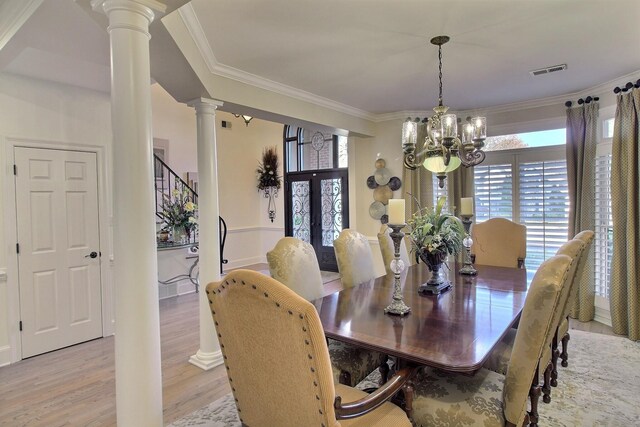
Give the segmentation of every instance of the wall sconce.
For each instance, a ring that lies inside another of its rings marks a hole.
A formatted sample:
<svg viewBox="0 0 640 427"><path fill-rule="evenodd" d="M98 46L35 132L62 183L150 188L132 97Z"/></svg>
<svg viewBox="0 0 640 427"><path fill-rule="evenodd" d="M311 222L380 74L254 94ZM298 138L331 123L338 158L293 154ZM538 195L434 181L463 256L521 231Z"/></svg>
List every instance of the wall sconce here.
<svg viewBox="0 0 640 427"><path fill-rule="evenodd" d="M235 113L233 115L237 118L241 116L247 126L247 128L250 122L253 118L252 116L236 114Z"/></svg>

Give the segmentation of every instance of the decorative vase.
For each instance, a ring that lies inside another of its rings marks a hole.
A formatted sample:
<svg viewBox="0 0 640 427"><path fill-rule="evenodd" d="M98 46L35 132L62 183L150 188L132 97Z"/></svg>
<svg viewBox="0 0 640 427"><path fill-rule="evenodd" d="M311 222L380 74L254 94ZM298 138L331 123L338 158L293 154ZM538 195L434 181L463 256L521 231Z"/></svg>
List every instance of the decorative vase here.
<svg viewBox="0 0 640 427"><path fill-rule="evenodd" d="M173 226L172 229L173 240L174 244L185 244L187 240L187 236L185 227L181 226Z"/></svg>
<svg viewBox="0 0 640 427"><path fill-rule="evenodd" d="M450 288L451 284L445 276L442 267L447 257L447 253L445 252L430 253L424 248L419 254L419 258L424 262L432 273L431 278L425 283L420 286L418 290L420 292L425 292L437 295Z"/></svg>

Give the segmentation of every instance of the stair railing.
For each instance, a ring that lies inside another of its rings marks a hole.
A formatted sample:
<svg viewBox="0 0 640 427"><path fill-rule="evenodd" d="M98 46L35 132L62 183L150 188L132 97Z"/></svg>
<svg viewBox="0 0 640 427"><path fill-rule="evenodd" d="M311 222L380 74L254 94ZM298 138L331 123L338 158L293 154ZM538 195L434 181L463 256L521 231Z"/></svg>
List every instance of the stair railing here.
<svg viewBox="0 0 640 427"><path fill-rule="evenodd" d="M192 187L175 173L164 161L154 154L155 200L155 205L156 223L161 223L163 220L162 212L166 209L167 196L170 199L173 190L178 190L181 194L186 191L188 199L197 205L198 203L198 194ZM229 262L223 256L227 233L226 223L222 217L219 217L219 234L220 256L220 272L224 264ZM198 244L198 237L195 232L186 243L189 244Z"/></svg>

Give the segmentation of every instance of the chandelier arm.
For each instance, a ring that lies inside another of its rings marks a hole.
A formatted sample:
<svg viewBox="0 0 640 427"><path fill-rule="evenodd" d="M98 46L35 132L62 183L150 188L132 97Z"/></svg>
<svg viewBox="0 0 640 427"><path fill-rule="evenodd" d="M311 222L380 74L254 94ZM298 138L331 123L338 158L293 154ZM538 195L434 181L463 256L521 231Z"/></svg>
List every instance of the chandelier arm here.
<svg viewBox="0 0 640 427"><path fill-rule="evenodd" d="M486 155L484 151L479 150L475 150L470 152L465 152L459 151L459 155L462 165L468 168L477 165L481 163L485 160Z"/></svg>
<svg viewBox="0 0 640 427"><path fill-rule="evenodd" d="M404 167L410 170L415 170L420 165L415 163L416 159L416 157L413 153L409 153L404 155Z"/></svg>

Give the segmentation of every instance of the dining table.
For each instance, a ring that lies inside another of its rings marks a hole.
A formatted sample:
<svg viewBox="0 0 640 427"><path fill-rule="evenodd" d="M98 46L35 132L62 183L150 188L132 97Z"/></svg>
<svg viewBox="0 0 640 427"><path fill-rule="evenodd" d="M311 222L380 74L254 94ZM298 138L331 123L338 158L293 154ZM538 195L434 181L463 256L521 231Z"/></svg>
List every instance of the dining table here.
<svg viewBox="0 0 640 427"><path fill-rule="evenodd" d="M336 292L314 301L326 336L333 339L396 357L400 363L432 367L447 371L473 374L480 369L494 347L517 321L523 308L530 282L525 269L476 265L477 275L471 276L458 274L461 264L450 262L445 269L452 284L451 289L438 295L420 294L417 289L430 278L431 274L424 264L411 265L402 272L400 280L404 302L411 308L411 312L403 316L385 314L384 309L391 302L394 289L394 277L393 273Z"/></svg>

